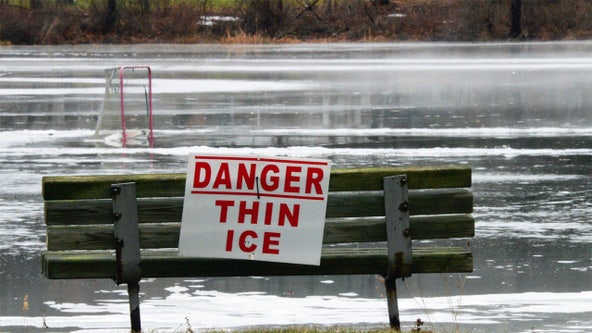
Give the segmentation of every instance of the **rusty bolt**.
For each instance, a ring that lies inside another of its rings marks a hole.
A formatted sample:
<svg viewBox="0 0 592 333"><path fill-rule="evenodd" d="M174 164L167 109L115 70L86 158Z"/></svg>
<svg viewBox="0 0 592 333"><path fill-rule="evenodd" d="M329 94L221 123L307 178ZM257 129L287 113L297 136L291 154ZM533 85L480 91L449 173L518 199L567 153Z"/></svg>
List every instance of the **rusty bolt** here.
<svg viewBox="0 0 592 333"><path fill-rule="evenodd" d="M404 237L410 237L411 233L411 232L410 228L405 228L407 229L404 229L403 233Z"/></svg>
<svg viewBox="0 0 592 333"><path fill-rule="evenodd" d="M115 196L120 194L121 192L121 188L119 187L114 187L110 190L112 191L112 195Z"/></svg>
<svg viewBox="0 0 592 333"><path fill-rule="evenodd" d="M404 202L399 205L399 210L403 212L407 212L409 209L409 204L408 202Z"/></svg>
<svg viewBox="0 0 592 333"><path fill-rule="evenodd" d="M404 186L406 185L408 181L407 177L402 177L400 180L400 186Z"/></svg>

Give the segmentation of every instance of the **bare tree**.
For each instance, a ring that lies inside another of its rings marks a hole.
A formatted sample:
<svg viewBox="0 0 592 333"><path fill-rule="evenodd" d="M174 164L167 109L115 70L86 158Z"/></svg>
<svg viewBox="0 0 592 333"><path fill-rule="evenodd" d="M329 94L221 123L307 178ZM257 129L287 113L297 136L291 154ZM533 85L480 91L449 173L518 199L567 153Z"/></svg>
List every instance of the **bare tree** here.
<svg viewBox="0 0 592 333"><path fill-rule="evenodd" d="M28 3L30 4L30 8L35 9L41 8L43 4L42 1L38 0L32 0Z"/></svg>
<svg viewBox="0 0 592 333"><path fill-rule="evenodd" d="M148 12L150 8L150 0L139 0L139 3L142 11L144 12Z"/></svg>
<svg viewBox="0 0 592 333"><path fill-rule="evenodd" d="M522 33L521 23L522 9L522 0L512 0L511 3L510 13L511 19L511 25L509 37L514 38L519 37Z"/></svg>
<svg viewBox="0 0 592 333"><path fill-rule="evenodd" d="M275 0L248 0L245 13L243 17L243 27L244 31L250 34L259 33L264 33L270 36L272 36L278 31L282 24L283 16L283 1L281 0L273 1Z"/></svg>
<svg viewBox="0 0 592 333"><path fill-rule="evenodd" d="M117 13L117 1L115 0L108 0L107 3L107 10L105 16L105 23L103 27L104 32L108 32L112 30L116 23L118 14Z"/></svg>
<svg viewBox="0 0 592 333"><path fill-rule="evenodd" d="M326 3L326 7L325 14L329 16L333 14L333 0L327 0Z"/></svg>

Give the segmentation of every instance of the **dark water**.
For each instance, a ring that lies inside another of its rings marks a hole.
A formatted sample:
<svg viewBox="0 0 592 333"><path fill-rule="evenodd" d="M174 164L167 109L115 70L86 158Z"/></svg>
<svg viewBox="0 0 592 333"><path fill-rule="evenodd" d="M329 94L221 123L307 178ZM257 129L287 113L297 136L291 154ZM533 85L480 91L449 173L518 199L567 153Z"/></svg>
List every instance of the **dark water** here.
<svg viewBox="0 0 592 333"><path fill-rule="evenodd" d="M334 167L463 164L473 167L476 237L470 242L475 256L475 272L464 276L416 275L402 283L402 320L409 329L417 317L434 322L435 328L460 328L467 331L584 332L592 330L592 252L592 198L590 167L592 160L592 56L592 43L509 44L362 44L266 46L128 46L0 47L0 214L0 331L43 331L42 322L58 330L126 328L125 294L110 281L47 281L40 275L39 254L44 248L43 210L39 184L43 175L142 172L185 172L186 155L193 151L330 158ZM163 279L142 282L144 326L173 331L189 317L195 328L226 327L281 323L348 323L352 322L387 325L386 311L381 284L373 276L349 277L243 278L190 280ZM103 95L103 69L124 64L150 64L154 73L154 108L157 138L155 149L116 149L85 142L92 135ZM271 301L244 292L261 292L282 308L299 308L306 319L222 308L223 302L246 298L249 310ZM322 320L306 310L317 307L329 310ZM339 305L317 305L315 296ZM24 295L28 295L29 309L23 312ZM351 314L338 306L352 304ZM203 298L221 307L202 305ZM188 309L185 300L198 309Z"/></svg>

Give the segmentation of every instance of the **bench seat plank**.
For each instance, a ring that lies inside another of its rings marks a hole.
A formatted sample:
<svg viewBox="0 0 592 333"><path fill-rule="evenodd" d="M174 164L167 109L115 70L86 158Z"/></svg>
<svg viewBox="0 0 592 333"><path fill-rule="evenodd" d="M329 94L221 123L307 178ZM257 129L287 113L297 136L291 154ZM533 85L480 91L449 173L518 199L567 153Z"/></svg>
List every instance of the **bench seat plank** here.
<svg viewBox="0 0 592 333"><path fill-rule="evenodd" d="M108 175L86 176L59 176L43 177L42 183L44 200L93 199L110 198L109 185L114 183L137 182L137 197L180 197L184 195L186 174L140 174L138 175ZM422 167L394 167L378 168L338 169L332 170L329 187L329 191L361 191L382 190L382 177L399 174L407 174L409 178L409 189L471 187L471 168L466 166L424 166Z"/></svg>
<svg viewBox="0 0 592 333"><path fill-rule="evenodd" d="M240 260L192 258L178 256L175 250L148 250L142 252L141 270L143 278L170 277L184 277L259 276L324 275L385 274L388 262L385 248L324 248L322 254L320 266L312 266ZM49 251L43 254L43 270L46 277L54 279L116 278L116 263L114 251L74 252ZM457 247L435 248L414 248L413 257L412 273L434 273L471 272L473 268L471 252Z"/></svg>
<svg viewBox="0 0 592 333"><path fill-rule="evenodd" d="M47 226L47 245L49 251L80 250L99 250L114 249L114 242L113 238L114 230L113 224L102 224L98 225L79 225ZM323 240L325 244L364 242L379 242L386 241L385 217L361 217L359 218L331 218L326 220ZM423 215L411 217L411 235L413 239L441 239L474 237L474 218L469 214L455 214L453 215ZM140 223L140 240L141 248L176 248L179 242L180 222L173 223Z"/></svg>
<svg viewBox="0 0 592 333"><path fill-rule="evenodd" d="M112 224L112 212L111 199L97 199L95 200L59 200L45 201L45 219L47 225L100 224ZM465 188L455 189L414 191L409 192L410 214L413 215L472 213L473 209L473 195L471 191ZM341 217L374 216L384 215L384 195L382 191L374 191L370 192L335 192L329 193L326 217ZM138 215L141 223L152 222L177 222L181 221L183 206L183 198L178 196L173 198L138 199Z"/></svg>

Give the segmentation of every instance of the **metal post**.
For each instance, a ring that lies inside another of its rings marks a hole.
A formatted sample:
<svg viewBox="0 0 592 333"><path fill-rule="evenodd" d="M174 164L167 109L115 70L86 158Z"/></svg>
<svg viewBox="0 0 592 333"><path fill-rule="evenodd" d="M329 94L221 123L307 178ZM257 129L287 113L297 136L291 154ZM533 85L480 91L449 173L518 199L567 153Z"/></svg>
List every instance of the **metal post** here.
<svg viewBox="0 0 592 333"><path fill-rule="evenodd" d="M139 302L139 282L141 278L140 260L141 262L140 249L137 201L136 196L136 183L111 184L112 200L115 244L116 250L117 267L116 284L126 283L128 287L128 293L130 308L130 316L132 332L141 332L141 326Z"/></svg>
<svg viewBox="0 0 592 333"><path fill-rule="evenodd" d="M383 181L387 235L388 270L385 282L389 314L390 327L396 330L400 330L400 324L396 285L397 279L411 276L412 253L411 234L410 230L407 176L405 175L385 177Z"/></svg>
<svg viewBox="0 0 592 333"><path fill-rule="evenodd" d="M135 283L129 282L128 284L127 282L130 312L131 330L134 333L138 332L138 333L142 331L141 326L140 310L139 289L139 283Z"/></svg>
<svg viewBox="0 0 592 333"><path fill-rule="evenodd" d="M396 283L396 278L388 276L385 279L386 294L389 317L389 322L390 328L396 331L400 331L401 328L398 304L398 299Z"/></svg>

